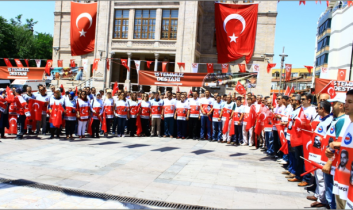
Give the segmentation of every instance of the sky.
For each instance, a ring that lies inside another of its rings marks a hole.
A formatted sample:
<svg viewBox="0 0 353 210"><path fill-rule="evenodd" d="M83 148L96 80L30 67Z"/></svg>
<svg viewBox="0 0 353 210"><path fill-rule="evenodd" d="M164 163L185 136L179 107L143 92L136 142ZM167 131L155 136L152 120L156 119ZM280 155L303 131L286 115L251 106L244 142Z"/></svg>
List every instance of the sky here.
<svg viewBox="0 0 353 210"><path fill-rule="evenodd" d="M275 68L280 68L280 59L279 54L281 54L284 46L285 48L285 52L288 56L285 61L285 63L294 65L291 68L303 68L304 65L313 65L315 50L315 43L317 28L317 22L320 15L326 10L326 2L318 3L316 5L314 1L306 1L306 5L299 5L299 1L280 1L277 5L278 17L277 15L274 52L274 59L273 63L277 64ZM55 1L0 1L0 15L7 19L13 18L19 14L23 14L23 22L27 19L32 18L39 23L34 27L34 31L53 34Z"/></svg>

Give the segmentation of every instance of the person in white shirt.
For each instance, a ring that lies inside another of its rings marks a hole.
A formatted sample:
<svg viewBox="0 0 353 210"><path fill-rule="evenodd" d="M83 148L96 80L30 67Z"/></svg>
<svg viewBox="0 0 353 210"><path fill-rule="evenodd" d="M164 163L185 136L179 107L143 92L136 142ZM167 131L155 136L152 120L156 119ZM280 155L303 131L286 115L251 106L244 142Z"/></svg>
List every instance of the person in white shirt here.
<svg viewBox="0 0 353 210"><path fill-rule="evenodd" d="M140 113L141 119L142 133L140 133L144 136L150 136L150 123L151 107L151 103L149 100L149 94L146 94L142 95L143 100L141 102L141 106Z"/></svg>
<svg viewBox="0 0 353 210"><path fill-rule="evenodd" d="M281 121L281 119L284 113L285 106L283 105L282 96L280 95L278 95L276 99L277 103L277 105L274 109L273 111L274 115L274 125L272 130L273 134L274 142L273 146L274 146L275 157L279 158L276 160L278 161L282 161L282 154L284 153L280 153L278 152L281 146L281 144L277 129L275 125L280 123Z"/></svg>
<svg viewBox="0 0 353 210"><path fill-rule="evenodd" d="M102 102L100 93L97 93L96 95L91 102L92 109L96 112L94 113L92 113L92 117L93 121L92 126L92 138L99 138L100 122L100 117L102 116L103 112L103 102Z"/></svg>
<svg viewBox="0 0 353 210"><path fill-rule="evenodd" d="M222 141L222 119L221 121L222 114L221 116L223 105L224 105L221 101L221 96L219 95L217 95L216 101L213 102L213 106L211 110L213 113L212 118L213 136L213 141L218 141L220 144Z"/></svg>
<svg viewBox="0 0 353 210"><path fill-rule="evenodd" d="M129 101L130 111L130 118L128 121L128 122L129 127L128 132L130 132L130 137L134 137L136 133L137 128L136 125L136 121L139 114L139 105L140 103L137 98L137 94L136 93L132 93L131 98Z"/></svg>
<svg viewBox="0 0 353 210"><path fill-rule="evenodd" d="M207 130L207 138L210 139L211 139L211 125L212 111L214 99L210 97L210 93L209 91L205 91L205 98L202 98L200 101L200 105L201 125L201 129L200 136L201 140L205 140L205 134Z"/></svg>
<svg viewBox="0 0 353 210"><path fill-rule="evenodd" d="M199 130L200 120L200 99L198 99L198 94L199 93L195 92L193 93L193 97L188 99L188 103L189 103L190 108L189 127L188 125L189 130L189 134L188 136L194 140L198 139L200 134Z"/></svg>
<svg viewBox="0 0 353 210"><path fill-rule="evenodd" d="M162 112L162 115L164 115L164 133L163 137L168 137L173 138L174 132L174 123L176 123L174 120L175 110L177 109L175 109L177 102L176 100L172 98L172 93L168 91L167 93L167 97L168 98L164 99L164 104Z"/></svg>
<svg viewBox="0 0 353 210"><path fill-rule="evenodd" d="M223 125L225 124L227 120L231 122L228 122L228 128L226 128L227 130L228 131L223 134L223 139L222 143L228 142L226 143L229 144L231 143L231 137L229 134L231 125L232 126L235 126L233 125L232 125L231 120L233 116L233 109L234 111L236 104L232 102L232 98L229 94L229 96L226 96L226 102L223 103L222 113L221 111Z"/></svg>
<svg viewBox="0 0 353 210"><path fill-rule="evenodd" d="M232 126L235 126L235 133L232 138L233 138L233 142L231 143L238 145L243 141L243 135L242 137L243 129L242 125L244 114L244 107L242 104L242 99L241 97L237 97L236 102L236 107L233 114L234 125Z"/></svg>
<svg viewBox="0 0 353 210"><path fill-rule="evenodd" d="M42 133L44 136L46 132L46 128L47 122L46 123L47 117L47 107L51 97L51 95L49 95L46 93L46 89L43 85L39 90L39 94L36 95L36 100L42 101L47 103L46 104L43 108L42 112L42 116L41 121L37 121L36 126L37 129L36 134L39 135L41 127L42 129Z"/></svg>
<svg viewBox="0 0 353 210"><path fill-rule="evenodd" d="M64 120L65 118L65 125L66 137L67 139L71 138L72 140L77 124L77 119L76 115L77 109L76 111L77 105L77 100L74 99L75 93L71 91L69 97L64 99L65 111Z"/></svg>
<svg viewBox="0 0 353 210"><path fill-rule="evenodd" d="M253 130L252 128L247 131L246 132L246 127L248 122L247 121L249 117L250 107L252 103L252 101L251 97L249 97L245 100L247 100L247 105L243 105L243 114L244 112L243 126L242 131L243 129L243 142L242 146L251 145L253 144Z"/></svg>
<svg viewBox="0 0 353 210"><path fill-rule="evenodd" d="M281 119L281 124L283 125L287 125L289 120L289 118L293 110L292 106L290 103L291 101L289 97L287 96L282 96L282 101L285 107L283 115ZM286 155L281 152L283 154L282 157L283 161L280 161L280 163L284 165L288 163L289 159L288 155ZM288 168L288 171L291 173L284 178L292 178L295 176L294 169L290 168ZM284 131L285 137L287 134L287 126L286 128L285 126Z"/></svg>
<svg viewBox="0 0 353 210"><path fill-rule="evenodd" d="M150 100L151 106L151 114L152 122L151 137L153 137L156 130L156 133L158 137L162 137L161 134L161 120L162 108L164 104L163 99L162 101L159 97L159 93L157 91L153 100Z"/></svg>
<svg viewBox="0 0 353 210"><path fill-rule="evenodd" d="M125 137L125 128L126 120L129 119L130 119L130 113L129 111L130 107L128 101L124 92L122 92L119 97L120 100L117 101L115 105L116 106L116 110L115 115L117 118L118 129L117 130L117 137Z"/></svg>
<svg viewBox="0 0 353 210"><path fill-rule="evenodd" d="M185 95L181 95L181 100L176 103L176 111L174 115L174 119L177 121L177 139L180 138L185 139L185 138L187 134L187 122L189 119L190 111L190 107L186 100L184 99L186 99Z"/></svg>

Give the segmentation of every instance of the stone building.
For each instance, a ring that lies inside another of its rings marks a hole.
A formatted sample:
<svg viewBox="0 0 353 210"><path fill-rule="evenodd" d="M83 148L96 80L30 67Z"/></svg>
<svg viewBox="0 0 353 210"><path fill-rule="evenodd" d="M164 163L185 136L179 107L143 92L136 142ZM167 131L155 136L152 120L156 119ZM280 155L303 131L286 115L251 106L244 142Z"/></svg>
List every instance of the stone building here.
<svg viewBox="0 0 353 210"><path fill-rule="evenodd" d="M84 74L84 79L94 78L93 86L101 88L108 87L117 80L121 89L124 85L136 91L141 88L146 91L155 91L155 87L138 87L138 77L133 60L141 60L141 70L161 71L162 67L160 62L156 66L153 62L149 70L143 61L169 61L168 71L179 71L177 62L185 62L185 72L190 72L192 63L217 63L217 54L215 31L214 6L214 1L158 1L154 2L142 1L98 1L96 44L95 52L82 56L71 56L70 51L70 1L56 1L55 11L54 38L53 47L57 49L53 51L54 65L58 59L64 60L64 66L68 66L70 59L74 59L79 66L82 59L88 59L90 65L95 58L102 58L97 70L92 74L89 67ZM269 94L271 86L271 74L266 73L267 62L272 62L273 57L277 7L277 1L253 2L259 3L257 32L256 37L255 51L251 61L247 66L247 70L252 71L251 67L252 63L260 64L260 79L257 84L257 88L250 90L256 93ZM230 63L230 72L239 72L237 63L245 63L244 58ZM120 65L120 61L113 58L129 59L128 65L132 68L129 73L125 67ZM106 65L104 61L105 57L112 58L110 70L106 70ZM235 88L224 88L209 90L227 93ZM225 3L235 3L242 4L254 1L221 1ZM206 64L199 64L199 72L206 72ZM216 72L221 70L221 64L216 64L214 67ZM190 87L180 87L181 90L189 91Z"/></svg>

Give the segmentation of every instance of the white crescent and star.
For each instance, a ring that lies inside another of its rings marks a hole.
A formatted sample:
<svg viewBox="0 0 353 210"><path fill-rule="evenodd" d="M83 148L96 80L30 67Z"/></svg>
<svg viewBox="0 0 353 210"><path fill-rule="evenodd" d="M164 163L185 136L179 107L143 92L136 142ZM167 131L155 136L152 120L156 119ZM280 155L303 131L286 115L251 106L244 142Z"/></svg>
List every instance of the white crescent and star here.
<svg viewBox="0 0 353 210"><path fill-rule="evenodd" d="M333 91L333 88L331 86L330 89L329 87L327 91L330 96L332 94L330 93L332 89Z"/></svg>
<svg viewBox="0 0 353 210"><path fill-rule="evenodd" d="M308 151L308 146L313 142L311 140L307 143L306 148Z"/></svg>
<svg viewBox="0 0 353 210"><path fill-rule="evenodd" d="M241 15L237 14L231 14L227 16L224 21L223 24L224 31L227 33L226 26L229 21L234 19L235 20L239 20L242 24L243 27L241 32L240 33L240 34L245 30L246 26L246 22L245 20ZM230 43L233 42L237 43L236 42L236 40L238 37L237 38L233 32L233 35L231 36L229 36L231 40L230 39Z"/></svg>
<svg viewBox="0 0 353 210"><path fill-rule="evenodd" d="M343 76L344 76L344 72L342 71L340 71L340 75Z"/></svg>
<svg viewBox="0 0 353 210"><path fill-rule="evenodd" d="M78 25L78 23L80 19L86 17L90 22L90 24L87 30L92 26L92 16L88 13L81 13L76 19L76 25L79 30ZM80 33L80 37L82 36L86 36L84 35L88 32L85 32L83 28L82 29L79 33Z"/></svg>
<svg viewBox="0 0 353 210"><path fill-rule="evenodd" d="M280 137L281 137L283 133L284 139L285 139L284 133L282 129L280 132Z"/></svg>

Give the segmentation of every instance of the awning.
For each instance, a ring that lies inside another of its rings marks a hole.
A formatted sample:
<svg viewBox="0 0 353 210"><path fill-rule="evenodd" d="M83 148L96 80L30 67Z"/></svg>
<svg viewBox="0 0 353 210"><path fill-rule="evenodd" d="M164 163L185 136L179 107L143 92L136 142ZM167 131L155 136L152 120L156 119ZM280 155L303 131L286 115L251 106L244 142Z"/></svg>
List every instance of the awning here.
<svg viewBox="0 0 353 210"><path fill-rule="evenodd" d="M36 67L12 67L0 66L0 79L16 79L35 80L43 80L44 73L45 67L38 68Z"/></svg>
<svg viewBox="0 0 353 210"><path fill-rule="evenodd" d="M10 80L6 80L0 79L0 84L10 84L11 83Z"/></svg>

